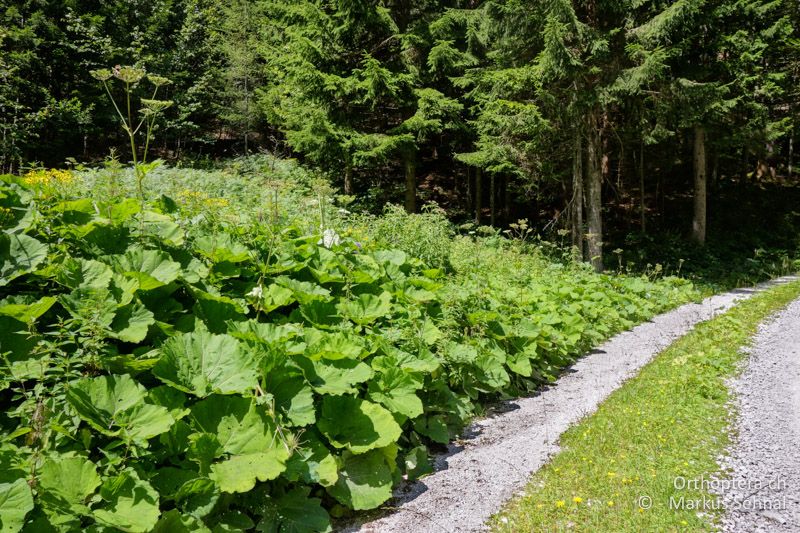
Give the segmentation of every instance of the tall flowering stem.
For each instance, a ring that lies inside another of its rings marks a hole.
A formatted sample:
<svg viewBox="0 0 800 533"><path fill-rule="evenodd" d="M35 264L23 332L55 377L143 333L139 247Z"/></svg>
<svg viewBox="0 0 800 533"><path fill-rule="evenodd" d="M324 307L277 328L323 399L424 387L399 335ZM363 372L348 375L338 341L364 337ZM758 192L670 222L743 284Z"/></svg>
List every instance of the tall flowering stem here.
<svg viewBox="0 0 800 533"><path fill-rule="evenodd" d="M91 71L90 75L102 83L120 120L121 126L129 138L133 166L136 177L137 191L143 212L145 205L144 182L147 174L155 165L147 163L147 157L154 128L157 118L174 103L169 100L156 100L159 88L171 83L169 79L154 75L148 75L144 69L132 66L116 66L110 69L100 69ZM141 98L138 112L140 116L138 123L134 120L133 105L134 91L145 78L154 87L151 99ZM112 92L111 84L114 80L121 82L124 88L124 113ZM138 156L137 135L144 130L145 139L141 162Z"/></svg>

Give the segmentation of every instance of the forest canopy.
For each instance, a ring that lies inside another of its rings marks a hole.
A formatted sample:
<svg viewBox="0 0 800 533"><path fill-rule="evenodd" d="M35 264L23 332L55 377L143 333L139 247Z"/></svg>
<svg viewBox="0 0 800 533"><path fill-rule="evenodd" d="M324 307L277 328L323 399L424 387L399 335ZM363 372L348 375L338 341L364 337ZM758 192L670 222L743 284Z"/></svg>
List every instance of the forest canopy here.
<svg viewBox="0 0 800 533"><path fill-rule="evenodd" d="M584 258L602 268L603 218L610 199L644 230L650 217L665 216L665 196L692 196L691 238L702 245L706 240L706 190L722 182L791 179L797 126L798 42L795 30L800 15L795 3L768 0L586 1L550 0L277 0L35 1L9 1L0 15L0 171L13 172L36 163L53 166L97 160L125 142L104 89L88 72L117 64L132 65L173 80L162 96L174 102L159 125L153 149L164 159L194 161L265 150L297 159L327 175L343 193L371 199L372 207L399 200L412 212L435 200L458 217L497 225L522 217L551 219L570 231Z"/></svg>

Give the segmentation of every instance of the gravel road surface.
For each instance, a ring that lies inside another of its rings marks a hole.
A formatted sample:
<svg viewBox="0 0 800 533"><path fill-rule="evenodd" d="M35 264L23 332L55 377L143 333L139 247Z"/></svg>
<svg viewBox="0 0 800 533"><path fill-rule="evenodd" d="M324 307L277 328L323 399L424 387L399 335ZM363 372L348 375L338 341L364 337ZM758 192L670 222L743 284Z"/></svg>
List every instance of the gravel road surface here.
<svg viewBox="0 0 800 533"><path fill-rule="evenodd" d="M720 482L722 501L726 510L722 526L722 531L734 533L795 533L800 532L800 300L796 300L783 311L762 325L750 349L750 356L743 372L731 385L739 415L734 426L734 443L721 464L732 472L726 487Z"/></svg>

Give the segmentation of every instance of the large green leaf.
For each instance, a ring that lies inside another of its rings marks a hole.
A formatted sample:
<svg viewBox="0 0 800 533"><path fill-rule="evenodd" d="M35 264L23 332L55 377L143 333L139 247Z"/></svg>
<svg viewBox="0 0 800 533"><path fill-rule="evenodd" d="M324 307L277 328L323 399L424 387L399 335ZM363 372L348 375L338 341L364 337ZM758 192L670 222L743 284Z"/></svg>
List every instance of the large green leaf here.
<svg viewBox="0 0 800 533"><path fill-rule="evenodd" d="M381 349L386 355L376 357L372 359L371 364L375 370L384 371L391 369L400 369L406 372L429 374L434 372L440 367L440 363L430 351L425 349L421 349L413 355L409 353L387 345L382 345Z"/></svg>
<svg viewBox="0 0 800 533"><path fill-rule="evenodd" d="M412 418L419 416L423 411L423 404L415 391L422 387L422 380L415 375L396 368L392 368L384 371L374 380L370 382L368 390L370 399L383 405L393 412Z"/></svg>
<svg viewBox="0 0 800 533"><path fill-rule="evenodd" d="M323 398L321 413L317 426L322 433L335 448L347 448L354 453L364 453L372 449L384 447L397 441L401 434L401 429L389 411L377 404L347 395L345 396L327 396Z"/></svg>
<svg viewBox="0 0 800 533"><path fill-rule="evenodd" d="M296 301L293 291L291 289L275 284L271 284L264 290L262 290L260 297L260 307L263 312L268 313L274 310L292 303Z"/></svg>
<svg viewBox="0 0 800 533"><path fill-rule="evenodd" d="M263 408L259 407L254 400L235 396L212 396L193 406L191 414L194 426L205 434L215 435L219 448L214 453L214 457L224 454L229 454L228 458L211 465L211 477L223 492L247 492L255 486L256 480L264 481L275 478L285 470L289 453L278 437L275 423L266 414Z"/></svg>
<svg viewBox="0 0 800 533"><path fill-rule="evenodd" d="M95 518L99 523L125 532L136 533L150 532L156 524L160 516L158 492L146 481L140 479L134 470L128 469L116 476L105 480L100 490L100 494L105 504L99 509L92 511Z"/></svg>
<svg viewBox="0 0 800 533"><path fill-rule="evenodd" d="M138 281L140 290L146 291L158 288L168 284L176 280L181 271L180 264L172 260L167 253L157 250L146 250L137 246L128 249L124 255L111 256L109 260L119 272L130 278Z"/></svg>
<svg viewBox="0 0 800 533"><path fill-rule="evenodd" d="M114 337L125 342L135 343L139 343L143 341L147 334L149 326L155 323L154 314L137 301L122 307L118 310L110 327L113 332Z"/></svg>
<svg viewBox="0 0 800 533"><path fill-rule="evenodd" d="M333 360L344 359L359 359L365 352L362 340L355 335L338 331L330 333L310 328L306 328L304 332L304 337L306 341L306 345L305 355L312 359L319 359L321 358Z"/></svg>
<svg viewBox="0 0 800 533"><path fill-rule="evenodd" d="M6 285L12 280L20 276L31 272L47 258L48 250L47 245L25 234L15 234L11 235L3 233L0 237L0 287Z"/></svg>
<svg viewBox="0 0 800 533"><path fill-rule="evenodd" d="M53 523L62 525L77 524L80 517L89 514L88 502L90 497L102 482L93 463L85 458L77 456L61 456L48 458L39 470L37 481L38 498Z"/></svg>
<svg viewBox="0 0 800 533"><path fill-rule="evenodd" d="M325 359L317 361L311 360L305 357L298 357L294 360L302 370L304 376L314 390L321 394L337 395L355 392L354 385L369 380L373 373L370 367L364 363L356 360L350 359L329 360Z"/></svg>
<svg viewBox="0 0 800 533"><path fill-rule="evenodd" d="M231 454L242 454L262 451L273 446L276 441L276 426L274 422L265 412L263 407L259 407L253 399L234 396L214 395L195 404L191 409L191 418L196 429L202 432L215 435L224 452Z"/></svg>
<svg viewBox="0 0 800 533"><path fill-rule="evenodd" d="M197 477L187 481L175 492L175 498L179 507L185 512L189 513L193 516L202 517L206 516L212 512L220 496L220 492L213 480L203 477Z"/></svg>
<svg viewBox="0 0 800 533"><path fill-rule="evenodd" d="M264 452L236 455L224 461L216 463L211 466L212 472L210 476L218 485L222 492L233 493L239 493L248 492L254 488L256 480L265 481L277 478L286 468L285 463L288 453L284 448L273 448Z"/></svg>
<svg viewBox="0 0 800 533"><path fill-rule="evenodd" d="M246 394L251 392L257 387L257 363L255 357L233 337L226 335L216 335L199 330L194 332L171 338L161 347L161 357L153 369L153 374L166 383L180 390L201 397L205 397L213 393L226 394Z"/></svg>
<svg viewBox="0 0 800 533"><path fill-rule="evenodd" d="M301 305L297 311L304 319L314 325L316 328L329 330L334 329L342 323L342 318L339 314L336 304L332 301L328 302L319 300L315 300L308 303Z"/></svg>
<svg viewBox="0 0 800 533"><path fill-rule="evenodd" d="M264 515L258 526L259 532L272 533L323 533L331 531L330 519L327 512L321 505L321 500L308 497L309 488L296 488L280 497L268 500L264 508Z"/></svg>
<svg viewBox="0 0 800 533"><path fill-rule="evenodd" d="M183 515L178 511L173 509L163 514L151 533L211 533L211 530L200 520L190 515Z"/></svg>
<svg viewBox="0 0 800 533"><path fill-rule="evenodd" d="M195 249L214 263L238 263L246 261L251 258L251 253L249 249L240 243L235 241L228 233L217 233L210 235L204 235L196 239L194 243Z"/></svg>
<svg viewBox="0 0 800 533"><path fill-rule="evenodd" d="M37 300L33 297L29 296L12 296L0 301L0 315L8 316L26 324L30 324L50 309L57 300L55 297L47 296L42 297Z"/></svg>
<svg viewBox="0 0 800 533"><path fill-rule="evenodd" d="M392 478L391 469L387 463L385 455L379 450L375 450L362 454L356 455L345 451L343 455L344 465L340 473L339 479L333 487L328 488L328 492L341 503L355 510L364 510L376 508L392 496Z"/></svg>
<svg viewBox="0 0 800 533"><path fill-rule="evenodd" d="M175 421L167 408L145 403L145 389L128 375L112 375L93 378L86 378L73 382L67 392L67 399L81 418L102 433L112 436L120 435L136 441L143 441L167 431Z"/></svg>
<svg viewBox="0 0 800 533"><path fill-rule="evenodd" d="M281 324L256 322L255 320L250 320L234 324L234 329L230 333L237 338L272 346L283 346L290 341L303 333L302 328L296 324Z"/></svg>
<svg viewBox="0 0 800 533"><path fill-rule="evenodd" d="M239 322L244 320L246 311L233 299L223 296L215 295L192 287L191 291L196 300L196 304L193 309L196 317L202 319L208 330L214 333L225 333L228 329L228 324L230 321Z"/></svg>
<svg viewBox="0 0 800 533"><path fill-rule="evenodd" d="M25 479L19 479L12 483L0 483L0 532L5 533L15 533L21 530L24 524L27 513L33 509L34 505L33 499L30 488Z"/></svg>
<svg viewBox="0 0 800 533"><path fill-rule="evenodd" d="M387 292L383 292L379 297L371 294L363 294L357 297L355 300L343 302L340 306L341 313L355 322L364 325L369 324L389 314L391 310L391 294Z"/></svg>
<svg viewBox="0 0 800 533"><path fill-rule="evenodd" d="M6 233L19 233L29 228L34 223L36 212L36 208L34 203L30 203L31 193L16 184L0 184L0 208L5 208L3 215L0 219L0 227Z"/></svg>
<svg viewBox="0 0 800 533"><path fill-rule="evenodd" d="M292 371L288 369L277 369L267 373L267 382L265 390L273 395L275 399L275 406L279 412L283 413L293 426L306 426L314 423L316 419L314 404L313 390L305 381L301 373L296 370Z"/></svg>
<svg viewBox="0 0 800 533"><path fill-rule="evenodd" d="M327 301L331 298L329 290L317 284L309 282L296 280L285 276L279 276L274 281L279 285L291 290L296 300L302 304L307 304L316 300Z"/></svg>
<svg viewBox="0 0 800 533"><path fill-rule="evenodd" d="M180 246L184 243L185 235L183 229L177 224L167 215L150 211L143 212L143 227L145 235L155 235L160 241L176 247Z"/></svg>
<svg viewBox="0 0 800 533"><path fill-rule="evenodd" d="M338 479L338 466L335 457L321 441L315 432L305 432L302 444L293 454L287 464L287 469L283 476L292 481L302 481L308 484L319 484L326 487L332 486Z"/></svg>
<svg viewBox="0 0 800 533"><path fill-rule="evenodd" d="M161 467L150 480L152 484L158 491L162 500L173 500L181 511L200 518L209 515L219 499L220 493L213 481L190 469L185 468Z"/></svg>
<svg viewBox="0 0 800 533"><path fill-rule="evenodd" d="M4 388L10 381L17 381L41 376L42 364L38 358L32 356L32 352L37 343L37 336L31 334L26 325L19 321L6 316L0 315L0 353L11 362L11 368L0 374L0 389Z"/></svg>
<svg viewBox="0 0 800 533"><path fill-rule="evenodd" d="M83 288L91 288L102 289L107 288L111 280L113 271L108 265L95 260L90 260L79 258L67 258L61 266L56 275L56 280L60 283L72 289Z"/></svg>

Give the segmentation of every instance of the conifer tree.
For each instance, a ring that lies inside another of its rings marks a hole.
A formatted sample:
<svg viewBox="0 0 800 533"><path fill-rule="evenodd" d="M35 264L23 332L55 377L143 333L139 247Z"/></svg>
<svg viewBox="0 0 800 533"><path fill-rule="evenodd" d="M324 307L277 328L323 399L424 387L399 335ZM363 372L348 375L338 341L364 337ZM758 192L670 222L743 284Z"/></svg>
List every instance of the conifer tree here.
<svg viewBox="0 0 800 533"><path fill-rule="evenodd" d="M657 79L656 89L661 93L661 106L667 108L665 128L685 132L692 142L693 205L692 239L700 245L705 244L707 229L708 150L729 151L762 152L786 131L785 120L773 118L771 111L783 95L785 73L776 67L775 52L791 33L791 24L780 8L780 2L753 0L747 2L680 0L663 8L630 32L632 46L628 48L637 64L624 73L628 89Z"/></svg>

